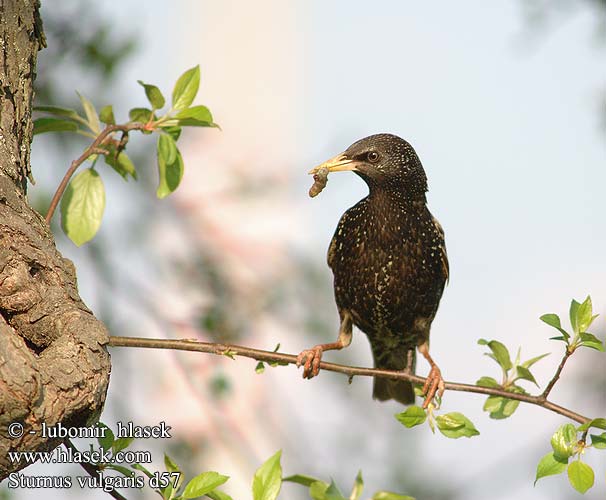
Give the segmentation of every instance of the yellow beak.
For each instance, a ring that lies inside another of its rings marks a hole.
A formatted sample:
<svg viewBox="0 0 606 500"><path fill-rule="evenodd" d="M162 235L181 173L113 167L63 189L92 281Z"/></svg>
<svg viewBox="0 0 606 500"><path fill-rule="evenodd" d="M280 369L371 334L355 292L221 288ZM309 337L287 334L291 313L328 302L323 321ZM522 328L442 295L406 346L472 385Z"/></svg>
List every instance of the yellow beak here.
<svg viewBox="0 0 606 500"><path fill-rule="evenodd" d="M313 174L317 173L320 169L326 168L328 172L347 171L356 170L356 162L348 158L343 154L334 157L325 162L309 171L308 174Z"/></svg>

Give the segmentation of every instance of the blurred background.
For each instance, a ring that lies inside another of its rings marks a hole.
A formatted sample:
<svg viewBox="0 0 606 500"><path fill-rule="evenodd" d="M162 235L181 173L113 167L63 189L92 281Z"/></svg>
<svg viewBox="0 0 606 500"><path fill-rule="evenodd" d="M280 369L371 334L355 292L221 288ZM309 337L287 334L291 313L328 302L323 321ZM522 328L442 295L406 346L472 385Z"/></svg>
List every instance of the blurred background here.
<svg viewBox="0 0 606 500"><path fill-rule="evenodd" d="M338 324L325 252L340 215L366 194L366 185L352 173L334 174L320 196L310 200L308 170L366 135L386 131L406 138L417 150L429 178L429 207L445 228L452 275L432 330L432 353L447 380L474 383L482 375L498 377L499 369L476 343L479 337L502 340L513 352L522 345L522 358L553 352L533 370L542 386L550 379L563 352L560 344L547 340L553 332L537 318L548 311L566 317L570 299L591 295L599 317L594 333L604 339L606 304L604 215L606 211L606 1L523 0L453 3L258 0L107 2L43 2L42 13L49 47L39 54L37 104L76 105L76 88L99 107L112 102L118 120L126 120L128 109L147 102L137 79L158 85L167 96L180 73L199 63L203 77L197 103L207 105L222 128L186 130L180 142L186 169L180 190L163 201L154 197L157 180L153 138L133 135L128 147L141 181L125 183L115 172L99 167L107 190L106 216L95 240L78 249L55 227L59 249L76 264L81 296L115 335L221 341L292 353L336 338ZM301 473L334 480L347 493L361 468L369 497L379 488L409 494L419 499L569 499L578 496L563 476L544 478L533 488L536 463L550 449L549 438L565 419L539 408L522 405L510 420L493 421L482 410L483 396L447 392L442 411L462 411L482 433L471 440L449 440L423 426L408 431L392 417L403 407L371 400L371 379L353 379L327 372L307 382L294 367L275 367L256 375L254 361L199 354L114 348L110 389L102 420L112 428L120 420L148 426L163 421L172 427L172 440L139 440L133 448L152 452L158 470L166 451L190 476L209 469L232 476L223 489L237 500L249 498L253 470L280 448L284 475ZM603 354L587 349L576 352L552 394L553 400L588 416L606 414L606 365ZM47 135L33 141L31 202L44 213L62 174L87 144L70 136ZM370 367L372 360L366 337L358 331L349 350L325 355L326 360ZM605 453L589 452L585 458L596 470L596 485L584 498L605 498ZM77 465L31 466L25 474L85 474ZM105 493L77 489L43 493L47 498L109 498ZM302 486L284 484L281 498L308 498ZM2 494L15 499L35 498L40 491L9 491L4 484ZM129 498L154 498L154 492L122 490ZM428 366L420 360L417 371L425 376Z"/></svg>

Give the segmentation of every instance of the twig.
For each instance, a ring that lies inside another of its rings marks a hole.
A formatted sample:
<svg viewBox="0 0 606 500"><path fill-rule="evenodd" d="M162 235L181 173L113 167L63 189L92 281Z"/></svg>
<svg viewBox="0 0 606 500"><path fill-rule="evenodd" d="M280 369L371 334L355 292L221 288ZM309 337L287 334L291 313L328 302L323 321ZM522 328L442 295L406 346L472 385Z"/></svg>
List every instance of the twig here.
<svg viewBox="0 0 606 500"><path fill-rule="evenodd" d="M567 348L563 357L553 377L549 382L540 397L544 400L546 400L549 394L558 380L565 364L568 359L574 351L572 351Z"/></svg>
<svg viewBox="0 0 606 500"><path fill-rule="evenodd" d="M134 130L145 130L148 125L140 123L130 123L122 125L107 125L99 134L86 150L82 154L82 155L73 161L63 178L56 191L52 199L47 213L45 219L47 223L49 223L64 192L70 180L77 168L89 158L93 154L98 153L98 148L108 136L117 131L121 131L124 133Z"/></svg>
<svg viewBox="0 0 606 500"><path fill-rule="evenodd" d="M132 337L110 336L109 345L115 347L133 347L182 350L208 353L220 355L248 357L259 361L295 364L297 359L295 355L267 351L241 346L216 343L211 343L185 339L181 340L140 338ZM571 419L582 424L587 422L591 419L547 400L542 395L536 396L514 393L501 389L451 382L445 382L445 389L448 390L475 393L493 396L498 396L539 406ZM341 373L350 377L357 376L370 376L406 380L418 384L424 384L426 378L398 371L386 370L357 367L325 362L321 362L320 367L323 370Z"/></svg>
<svg viewBox="0 0 606 500"><path fill-rule="evenodd" d="M95 465L91 463L84 461L79 461L82 468L90 475L95 478L100 478L100 469ZM119 492L114 489L108 490L107 489L103 491L105 491L117 500L127 500L126 497L122 496ZM68 450L70 449L75 453L80 453L79 451L71 441L71 440L67 438L63 440L63 444Z"/></svg>
<svg viewBox="0 0 606 500"><path fill-rule="evenodd" d="M586 429L583 433L581 437L580 441L584 446L587 442L587 437L589 430L590 429Z"/></svg>

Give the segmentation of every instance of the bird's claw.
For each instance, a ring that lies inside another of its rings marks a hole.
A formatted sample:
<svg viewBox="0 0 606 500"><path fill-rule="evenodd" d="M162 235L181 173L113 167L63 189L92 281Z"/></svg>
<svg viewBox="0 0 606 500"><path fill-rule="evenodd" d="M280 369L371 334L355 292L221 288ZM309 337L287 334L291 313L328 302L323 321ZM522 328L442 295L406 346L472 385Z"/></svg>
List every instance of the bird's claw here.
<svg viewBox="0 0 606 500"><path fill-rule="evenodd" d="M297 356L296 366L299 367L303 364L303 378L311 379L313 377L319 374L323 350L319 345L303 351Z"/></svg>
<svg viewBox="0 0 606 500"><path fill-rule="evenodd" d="M445 390L444 380L441 375L441 372L437 365L433 365L428 375L423 388L423 394L426 396L423 404L423 409L426 409L433 400L436 394L440 400Z"/></svg>

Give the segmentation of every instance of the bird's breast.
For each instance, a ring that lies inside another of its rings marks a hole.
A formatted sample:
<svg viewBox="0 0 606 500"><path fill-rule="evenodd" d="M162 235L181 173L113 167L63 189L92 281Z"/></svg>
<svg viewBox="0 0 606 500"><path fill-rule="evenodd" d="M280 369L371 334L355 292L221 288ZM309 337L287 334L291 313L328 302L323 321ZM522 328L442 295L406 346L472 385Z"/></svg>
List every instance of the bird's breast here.
<svg viewBox="0 0 606 500"><path fill-rule="evenodd" d="M329 254L329 262L333 270L336 301L339 307L350 311L357 326L369 334L378 330L410 330L418 316L433 317L444 286L444 279L441 275L439 253L434 247L435 236L432 232L433 224L429 224L418 214L376 215L362 207L355 206L344 214L335 233Z"/></svg>

